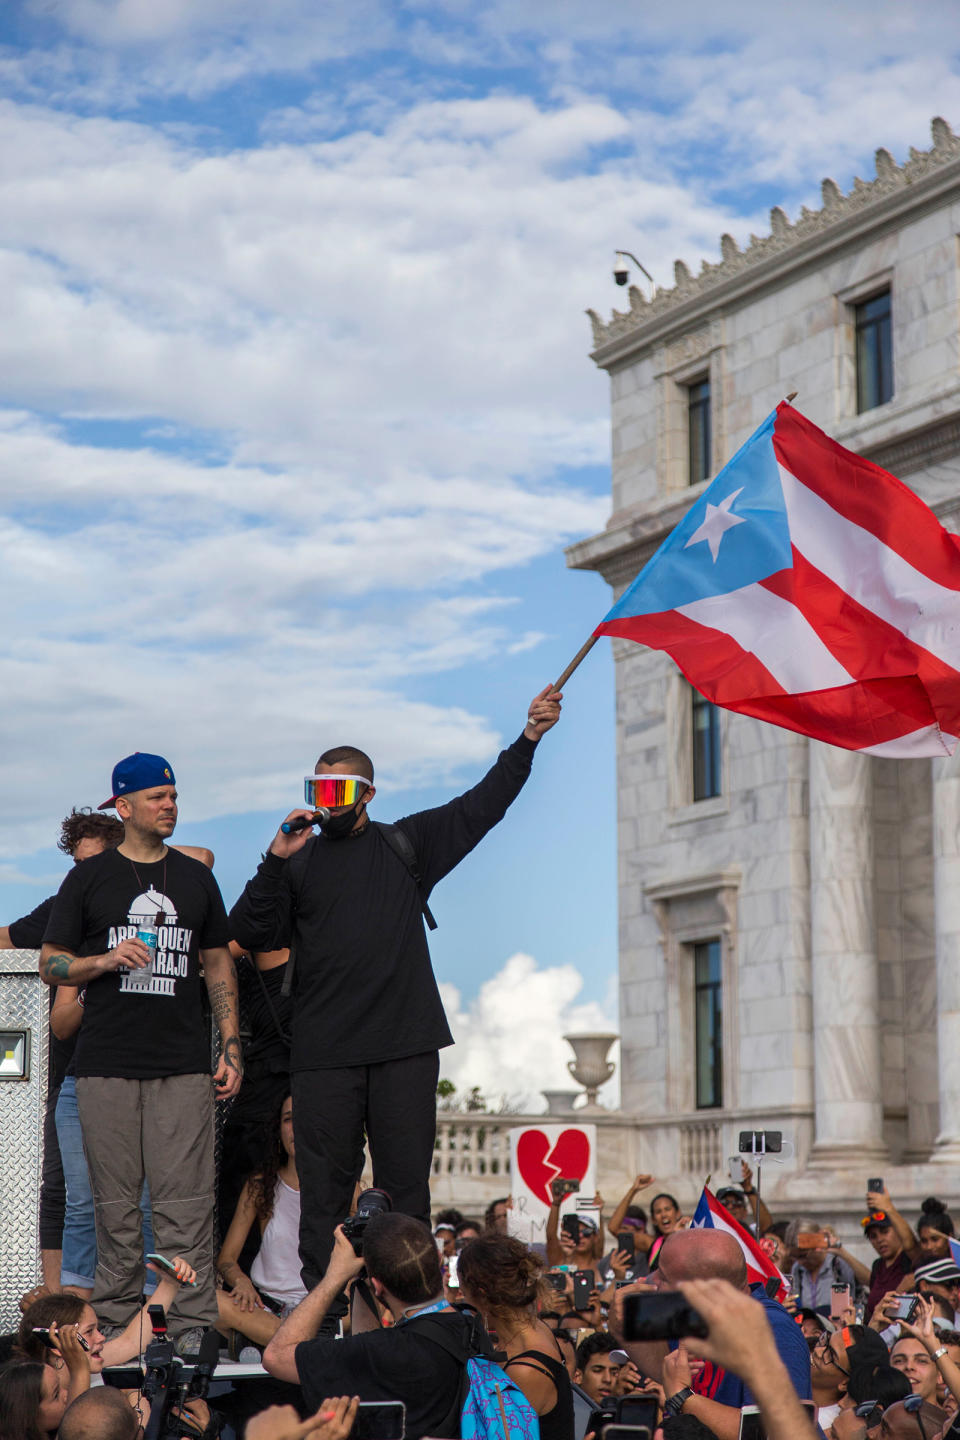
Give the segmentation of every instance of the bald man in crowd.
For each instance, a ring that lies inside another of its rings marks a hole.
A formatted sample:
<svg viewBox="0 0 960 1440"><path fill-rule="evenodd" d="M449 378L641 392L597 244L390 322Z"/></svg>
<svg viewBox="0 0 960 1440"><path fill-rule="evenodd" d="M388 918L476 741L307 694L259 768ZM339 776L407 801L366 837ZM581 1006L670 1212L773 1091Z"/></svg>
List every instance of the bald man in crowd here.
<svg viewBox="0 0 960 1440"><path fill-rule="evenodd" d="M741 1406L758 1403L744 1381L707 1360L701 1369L692 1366L684 1342L627 1342L623 1336L623 1297L653 1290L674 1291L681 1282L714 1278L728 1281L737 1291L748 1293L765 1310L778 1352L800 1400L812 1399L810 1357L805 1338L789 1313L776 1301L768 1298L762 1285L750 1287L743 1253L733 1235L714 1229L687 1229L669 1234L661 1250L657 1271L650 1281L640 1281L617 1291L608 1327L642 1372L660 1381L666 1395L665 1414L689 1414L695 1416L721 1440L739 1440Z"/></svg>

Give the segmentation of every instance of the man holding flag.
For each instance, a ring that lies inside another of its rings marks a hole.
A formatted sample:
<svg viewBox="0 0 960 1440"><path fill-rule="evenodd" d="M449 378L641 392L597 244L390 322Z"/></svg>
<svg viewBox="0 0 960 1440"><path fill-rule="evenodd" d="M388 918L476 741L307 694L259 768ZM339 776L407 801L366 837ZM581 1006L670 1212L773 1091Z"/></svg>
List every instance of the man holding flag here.
<svg viewBox="0 0 960 1440"><path fill-rule="evenodd" d="M812 1399L810 1353L800 1329L778 1300L767 1295L764 1282L776 1280L780 1293L785 1293L784 1278L755 1242L705 1187L690 1229L669 1234L661 1250L657 1272L651 1281L640 1281L617 1292L609 1322L611 1331L641 1371L660 1381L666 1391L666 1414L693 1414L721 1440L738 1440L741 1406L756 1403L748 1386L736 1376L712 1363L692 1360L683 1342L670 1346L665 1342L632 1343L622 1340L623 1296L649 1289L675 1290L679 1284L690 1280L723 1279L764 1307L778 1352L800 1400Z"/></svg>

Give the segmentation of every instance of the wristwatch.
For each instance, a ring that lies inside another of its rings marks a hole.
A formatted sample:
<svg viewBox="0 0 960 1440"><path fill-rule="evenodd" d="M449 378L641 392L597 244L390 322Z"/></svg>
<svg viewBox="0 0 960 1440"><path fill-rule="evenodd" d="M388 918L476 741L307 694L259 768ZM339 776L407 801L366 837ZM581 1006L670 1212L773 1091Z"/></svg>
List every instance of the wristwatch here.
<svg viewBox="0 0 960 1440"><path fill-rule="evenodd" d="M948 1353L948 1347L944 1346L941 1346L932 1353L932 1359L937 1360Z"/></svg>
<svg viewBox="0 0 960 1440"><path fill-rule="evenodd" d="M679 1415L682 1411L684 1406L694 1393L691 1387L687 1386L676 1393L665 1401L663 1408L664 1414L675 1415Z"/></svg>

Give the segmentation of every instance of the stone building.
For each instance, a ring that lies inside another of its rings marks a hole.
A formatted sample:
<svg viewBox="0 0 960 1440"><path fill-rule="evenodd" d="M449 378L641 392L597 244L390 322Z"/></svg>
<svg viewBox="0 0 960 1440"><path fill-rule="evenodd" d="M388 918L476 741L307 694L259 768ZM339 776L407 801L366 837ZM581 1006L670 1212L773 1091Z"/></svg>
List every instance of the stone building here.
<svg viewBox="0 0 960 1440"><path fill-rule="evenodd" d="M853 1224L869 1176L883 1175L905 1203L931 1192L959 1198L960 1094L960 759L896 761L854 754L712 707L698 697L665 655L615 640L619 811L620 996L622 1109L636 1121L643 1164L691 1195L707 1173L725 1170L741 1129L777 1129L796 1147L793 1159L766 1167L765 1185L791 1205L837 1194L835 1218ZM611 375L613 512L605 530L567 551L571 567L599 571L619 594L730 456L789 391L805 414L840 442L907 480L951 530L960 531L960 141L940 119L933 121L933 147L898 165L885 149L876 153L876 179L856 182L848 195L825 179L822 209L790 219L774 208L769 233L742 250L725 235L721 260L694 275L678 260L674 287L647 297L631 286L628 309L605 322L593 313L594 361Z"/></svg>

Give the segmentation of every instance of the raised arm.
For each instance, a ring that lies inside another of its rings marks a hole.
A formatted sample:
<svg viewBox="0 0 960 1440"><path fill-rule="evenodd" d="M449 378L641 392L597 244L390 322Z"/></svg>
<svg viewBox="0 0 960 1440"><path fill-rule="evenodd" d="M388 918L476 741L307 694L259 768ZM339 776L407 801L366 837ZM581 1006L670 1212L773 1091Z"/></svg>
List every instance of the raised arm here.
<svg viewBox="0 0 960 1440"><path fill-rule="evenodd" d="M631 1186L619 1202L607 1226L609 1233L615 1241L622 1229L627 1210L637 1193L653 1185L655 1178L646 1174L638 1174ZM635 1248L647 1252L651 1247L654 1239L644 1231L635 1231L634 1236Z"/></svg>
<svg viewBox="0 0 960 1440"><path fill-rule="evenodd" d="M239 1008L237 978L233 960L227 945L201 951L201 960L212 1012L218 1027L221 1041L221 1056L214 1078L221 1098L233 1097L239 1089L243 1072L242 1054L239 1031Z"/></svg>
<svg viewBox="0 0 960 1440"><path fill-rule="evenodd" d="M915 1261L920 1255L919 1242L910 1225L895 1207L888 1190L884 1188L881 1192L869 1192L866 1197L868 1206L872 1209L880 1208L886 1212L907 1256Z"/></svg>
<svg viewBox="0 0 960 1440"><path fill-rule="evenodd" d="M856 1283L862 1286L869 1287L872 1278L870 1268L851 1253L845 1249L830 1226L824 1226L824 1233L830 1238L828 1247L831 1253L836 1255L848 1265L853 1273Z"/></svg>
<svg viewBox="0 0 960 1440"><path fill-rule="evenodd" d="M331 1305L340 1292L363 1269L363 1261L355 1255L350 1240L343 1234L342 1225L335 1229L334 1248L323 1279L282 1323L264 1351L263 1362L268 1372L276 1378L299 1384L295 1353L298 1345L315 1337Z"/></svg>

